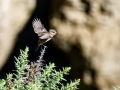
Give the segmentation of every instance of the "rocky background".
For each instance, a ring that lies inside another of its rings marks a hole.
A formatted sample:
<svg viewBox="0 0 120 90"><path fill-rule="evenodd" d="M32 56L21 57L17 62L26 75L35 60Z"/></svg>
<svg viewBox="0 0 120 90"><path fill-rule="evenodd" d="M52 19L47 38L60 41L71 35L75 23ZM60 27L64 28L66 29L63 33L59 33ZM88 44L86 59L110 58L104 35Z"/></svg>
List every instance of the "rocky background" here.
<svg viewBox="0 0 120 90"><path fill-rule="evenodd" d="M32 13L35 8L36 4L36 1L30 0L19 0L21 1L17 0L0 0L0 71L2 68L9 56L14 47L16 40L17 36L21 31L26 24L30 17L31 17Z"/></svg>
<svg viewBox="0 0 120 90"><path fill-rule="evenodd" d="M14 0L10 0L8 3L8 0L0 0L1 5L0 16L0 59L1 77L4 77L5 73L8 68L12 71L11 69L14 68L14 56L19 56L19 49L25 49L26 45L30 47L29 58L31 60L37 60L39 53L34 51L37 45L37 36L34 32L31 24L32 20L36 17L40 18L42 22L47 29L52 28L56 29L58 33L53 40L46 44L48 47L44 58L46 61L46 63L50 61L55 62L56 66L60 67L65 66L71 66L72 68L70 75L70 79L74 80L75 79L80 78L81 80L80 87L79 85L80 90L113 90L112 86L120 85L120 28L120 0L49 0L51 1L45 0L37 0L39 1L31 0L25 0L27 1L21 0L18 1ZM9 62L4 65L7 60Z"/></svg>

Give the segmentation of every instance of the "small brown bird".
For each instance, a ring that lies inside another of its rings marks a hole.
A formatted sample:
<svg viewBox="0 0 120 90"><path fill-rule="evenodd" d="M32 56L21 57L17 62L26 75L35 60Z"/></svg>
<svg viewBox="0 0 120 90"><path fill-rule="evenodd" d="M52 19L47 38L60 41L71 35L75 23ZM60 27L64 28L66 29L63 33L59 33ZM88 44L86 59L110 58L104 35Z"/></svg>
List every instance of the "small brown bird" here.
<svg viewBox="0 0 120 90"><path fill-rule="evenodd" d="M34 32L38 34L39 40L38 41L38 45L37 50L41 44L42 45L52 39L54 35L58 34L57 33L54 29L50 29L49 32L45 29L41 22L37 17L36 19L34 19L32 23L34 30Z"/></svg>

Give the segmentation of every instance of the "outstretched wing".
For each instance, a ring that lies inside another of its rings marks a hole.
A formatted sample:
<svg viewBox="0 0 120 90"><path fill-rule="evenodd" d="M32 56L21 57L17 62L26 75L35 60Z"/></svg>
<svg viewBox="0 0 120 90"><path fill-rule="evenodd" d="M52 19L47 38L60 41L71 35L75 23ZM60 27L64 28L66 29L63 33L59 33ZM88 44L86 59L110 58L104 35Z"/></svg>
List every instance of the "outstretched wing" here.
<svg viewBox="0 0 120 90"><path fill-rule="evenodd" d="M34 32L38 34L38 36L42 36L42 34L47 32L47 31L42 24L38 18L37 18L35 19L34 19L32 23L34 30Z"/></svg>

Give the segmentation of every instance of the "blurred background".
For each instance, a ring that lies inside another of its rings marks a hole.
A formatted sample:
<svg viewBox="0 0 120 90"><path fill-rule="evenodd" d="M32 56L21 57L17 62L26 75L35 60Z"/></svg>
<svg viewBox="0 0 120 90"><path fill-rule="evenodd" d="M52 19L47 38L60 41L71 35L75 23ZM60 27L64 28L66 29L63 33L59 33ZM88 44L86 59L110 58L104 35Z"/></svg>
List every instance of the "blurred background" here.
<svg viewBox="0 0 120 90"><path fill-rule="evenodd" d="M18 57L19 53L19 49L24 50L27 45L29 48L29 56L28 60L32 61L36 61L39 57L41 48L35 53L35 48L37 47L38 37L33 31L32 22L35 17L39 18L47 30L51 28L56 30L59 33L52 40L45 44L48 47L45 54L43 58L46 61L43 63L47 64L50 62L54 62L57 67L57 70L61 69L67 66L72 68L69 76L65 76L68 80L68 81L80 78L81 79L80 86L77 86L82 90L113 90L113 86L120 85L120 1L118 0L0 0L0 79L5 78L7 73L12 73L15 68L14 60L15 62L14 56Z"/></svg>

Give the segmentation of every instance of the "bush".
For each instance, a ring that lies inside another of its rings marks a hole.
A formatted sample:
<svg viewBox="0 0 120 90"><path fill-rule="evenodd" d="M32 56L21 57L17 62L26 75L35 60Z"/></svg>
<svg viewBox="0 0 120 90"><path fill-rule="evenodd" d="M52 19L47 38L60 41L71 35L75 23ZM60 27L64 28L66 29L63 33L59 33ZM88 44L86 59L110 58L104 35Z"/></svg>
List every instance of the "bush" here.
<svg viewBox="0 0 120 90"><path fill-rule="evenodd" d="M49 65L45 65L43 69L43 62L42 64L43 60L42 59L45 52L45 48L46 48L45 46L44 49L43 49L39 58L40 59L34 62L31 62L31 64L28 64L29 60L27 60L28 54L27 54L29 50L27 46L25 50L26 51L20 50L20 54L18 58L15 57L16 62L15 63L16 71L15 69L16 73L8 74L7 73L7 78L5 79L0 80L0 90L73 90L78 89L77 86L78 84L79 86L80 79L76 80L73 82L68 83L65 85L62 84L61 81L66 81L66 79L62 77L64 76L62 75L66 74L67 75L71 68L70 67L66 67L61 71L57 71L53 68L55 68L55 64L53 63L49 63Z"/></svg>

